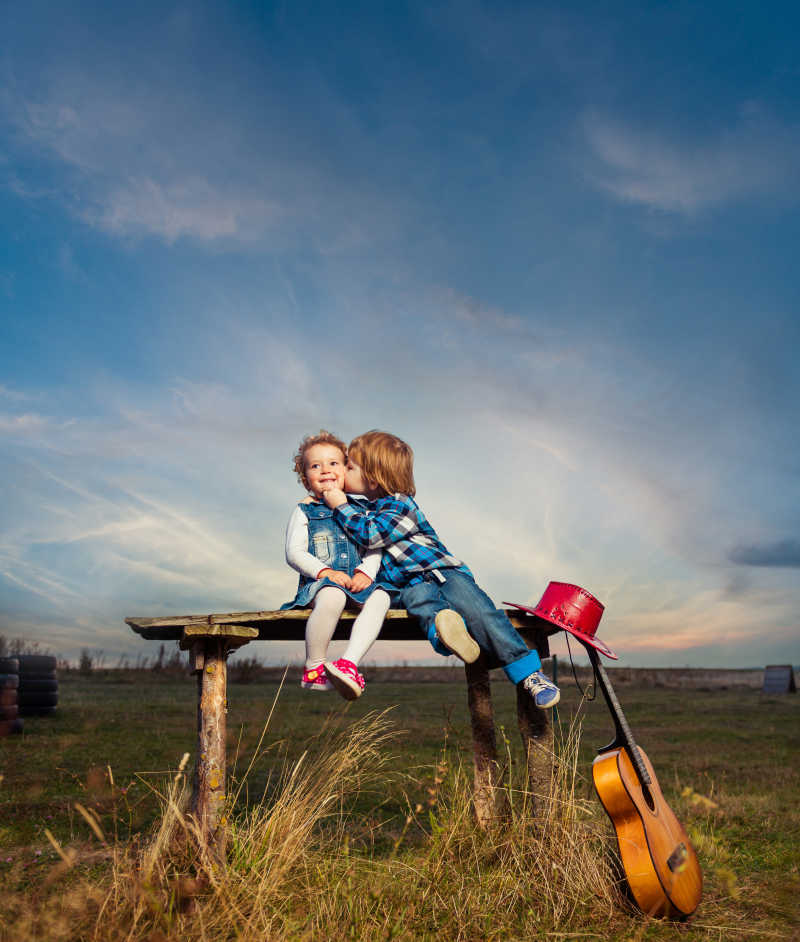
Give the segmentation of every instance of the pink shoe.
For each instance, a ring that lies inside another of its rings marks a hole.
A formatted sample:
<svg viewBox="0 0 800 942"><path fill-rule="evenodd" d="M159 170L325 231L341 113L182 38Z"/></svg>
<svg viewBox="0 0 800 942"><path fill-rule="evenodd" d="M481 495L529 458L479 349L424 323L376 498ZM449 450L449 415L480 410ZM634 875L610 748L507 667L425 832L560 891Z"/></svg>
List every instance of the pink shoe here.
<svg viewBox="0 0 800 942"><path fill-rule="evenodd" d="M343 697L348 700L353 700L360 697L365 687L365 680L358 670L356 664L343 658L341 658L334 662L325 661L324 665L330 682Z"/></svg>
<svg viewBox="0 0 800 942"><path fill-rule="evenodd" d="M328 691L334 689L327 675L324 666L321 665L317 667L304 670L303 676L301 682L302 688L318 691Z"/></svg>

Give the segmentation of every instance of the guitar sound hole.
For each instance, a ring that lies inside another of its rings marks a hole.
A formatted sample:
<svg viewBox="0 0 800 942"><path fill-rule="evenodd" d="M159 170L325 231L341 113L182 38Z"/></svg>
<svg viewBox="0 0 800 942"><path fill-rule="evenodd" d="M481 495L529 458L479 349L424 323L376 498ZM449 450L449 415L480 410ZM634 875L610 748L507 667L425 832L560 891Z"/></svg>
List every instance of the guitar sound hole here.
<svg viewBox="0 0 800 942"><path fill-rule="evenodd" d="M648 786L644 785L642 787L642 793L646 804L648 808L651 812L655 812L655 802L653 798L652 794Z"/></svg>

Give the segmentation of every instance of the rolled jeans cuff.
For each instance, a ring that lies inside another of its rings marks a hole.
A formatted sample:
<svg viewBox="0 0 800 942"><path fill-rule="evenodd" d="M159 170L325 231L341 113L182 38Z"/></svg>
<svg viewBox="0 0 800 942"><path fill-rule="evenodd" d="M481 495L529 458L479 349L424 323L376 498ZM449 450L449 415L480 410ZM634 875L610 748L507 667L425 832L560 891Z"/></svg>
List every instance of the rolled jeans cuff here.
<svg viewBox="0 0 800 942"><path fill-rule="evenodd" d="M512 683L516 684L532 673L540 669L541 665L541 661L537 651L532 650L521 658L506 665L503 668L508 678Z"/></svg>
<svg viewBox="0 0 800 942"><path fill-rule="evenodd" d="M427 632L428 639L436 653L444 656L448 656L452 653L441 641L438 636L435 625L431 625Z"/></svg>

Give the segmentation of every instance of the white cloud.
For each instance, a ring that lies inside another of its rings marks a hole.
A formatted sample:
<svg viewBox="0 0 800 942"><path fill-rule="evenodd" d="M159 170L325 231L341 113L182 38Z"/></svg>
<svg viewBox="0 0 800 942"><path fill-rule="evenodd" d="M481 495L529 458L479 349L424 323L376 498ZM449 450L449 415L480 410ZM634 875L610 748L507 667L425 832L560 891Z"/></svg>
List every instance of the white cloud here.
<svg viewBox="0 0 800 942"><path fill-rule="evenodd" d="M219 116L215 116L215 133L209 139L208 114L188 114L187 104L173 88L166 93L144 82L121 86L117 81L74 68L55 70L35 93L11 82L0 98L0 104L24 149L49 156L70 176L47 188L16 177L9 184L19 196L29 199L56 198L90 225L118 235L155 235L170 243L185 235L207 241L232 237L247 238L274 219L278 204L264 197L251 178L242 179L241 167L220 168L211 155L220 138L239 136L233 126L223 130Z"/></svg>
<svg viewBox="0 0 800 942"><path fill-rule="evenodd" d="M23 434L32 434L41 431L44 427L48 425L48 419L41 415L36 413L27 413L19 415L8 415L0 414L0 433Z"/></svg>
<svg viewBox="0 0 800 942"><path fill-rule="evenodd" d="M409 211L409 200L393 201L384 190L351 173L349 165L333 168L310 143L327 126L331 138L347 137L355 154L366 148L360 127L340 97L317 75L304 77L313 84L314 112L293 111L283 96L262 92L256 121L235 101L222 110L193 89L190 95L180 89L181 76L167 90L141 76L136 83L120 83L117 76L75 65L56 67L33 88L12 82L0 95L0 108L15 131L17 173L5 183L23 199L55 199L90 226L121 237L155 236L169 244L186 237L206 242L233 240L251 243L264 239L271 245L293 245L301 232L322 255L333 256L362 248L395 229ZM44 186L40 172L34 184L27 169L31 156L45 157L53 172Z"/></svg>
<svg viewBox="0 0 800 942"><path fill-rule="evenodd" d="M583 128L592 158L586 169L588 180L619 199L661 210L688 214L734 201L759 197L773 197L793 201L798 197L800 153L800 128L780 123L762 113L755 105L744 108L737 122L729 128L701 138L690 139L682 134L631 126L623 121L596 114L585 116Z"/></svg>
<svg viewBox="0 0 800 942"><path fill-rule="evenodd" d="M112 187L98 206L84 210L84 219L94 226L119 235L147 233L158 236L171 243L184 235L207 241L229 237L253 236L259 227L275 221L281 216L281 210L277 205L256 197L233 193L228 195L205 179L194 177L164 183L148 178L130 179Z"/></svg>
<svg viewBox="0 0 800 942"><path fill-rule="evenodd" d="M447 308L454 318L468 326L476 326L502 332L527 334L529 330L529 325L524 318L518 315L510 315L498 308L482 304L475 299L450 290L444 293L442 300L443 306Z"/></svg>
<svg viewBox="0 0 800 942"><path fill-rule="evenodd" d="M56 580L48 573L39 568L28 565L15 560L10 566L7 560L6 565L0 572L6 579L28 592L35 594L57 605L67 602L73 604L84 599L81 594L71 589L62 582ZM12 566L17 569L21 569L23 574L12 571Z"/></svg>
<svg viewBox="0 0 800 942"><path fill-rule="evenodd" d="M262 398L265 386L209 384L175 378L173 400L166 396L146 409L134 407L137 391L118 389L105 397L110 413L102 420L61 428L58 448L49 450L16 481L14 519L4 535L2 569L18 591L46 600L73 645L121 651L133 645L122 622L123 616L273 608L292 596L297 577L282 562L282 529L299 490L289 470L289 457L303 428L290 416L280 433L273 427L257 450L252 447L259 423L275 422L286 403L279 389L273 401ZM526 393L512 368L506 377L478 381L471 393L483 408L468 404L460 430L452 409L462 393L440 373L428 375L423 362L416 394L437 411L420 422L411 403L406 434L416 448L423 506L451 548L474 568L480 584L497 600L535 601L550 578L572 580L594 592L608 607L604 637L641 662L674 652L695 650L729 622L745 644L758 620L759 598L719 599L719 585L728 575L706 559L695 571L685 547L694 545L694 527L709 528L702 497L715 476L713 467L690 468L689 501L653 473L675 443L669 432L660 452L635 451L647 414L628 427L613 388L593 377L595 406L576 411L574 404L586 404L581 387L550 395L544 405L525 412ZM293 360L291 347L278 347L274 364L243 328L230 355L250 372L249 361L266 363L268 371L283 361L286 383L304 363ZM382 412L386 401L378 396L349 418L360 426L370 411ZM442 438L418 438L440 416L451 419ZM301 372L295 394L316 379L325 388L325 375ZM493 353L513 359L508 345L518 341L516 329ZM117 463L118 456L134 456L134 471ZM357 387L343 409L362 398ZM105 632L92 635L88 625L105 625ZM771 621L787 608L776 601ZM63 637L44 627L38 637ZM467 351L455 348L451 355L461 362ZM427 657L425 646L408 657Z"/></svg>
<svg viewBox="0 0 800 942"><path fill-rule="evenodd" d="M229 531L216 507L204 514L204 501L195 494L176 505L144 493L117 489L112 498L92 488L108 491L113 483L97 472L83 487L46 471L32 482L41 489L48 480L57 486L48 503L37 503L38 492L18 483L15 496L24 503L17 521L6 529L0 549L0 572L18 587L44 598L63 616L81 610L101 614L115 604L127 604L138 599L171 599L172 606L200 597L217 610L221 601L239 609L246 603L256 608L266 607L266 600L289 598L296 579L279 564L279 553L265 553ZM57 514L49 509L57 496Z"/></svg>

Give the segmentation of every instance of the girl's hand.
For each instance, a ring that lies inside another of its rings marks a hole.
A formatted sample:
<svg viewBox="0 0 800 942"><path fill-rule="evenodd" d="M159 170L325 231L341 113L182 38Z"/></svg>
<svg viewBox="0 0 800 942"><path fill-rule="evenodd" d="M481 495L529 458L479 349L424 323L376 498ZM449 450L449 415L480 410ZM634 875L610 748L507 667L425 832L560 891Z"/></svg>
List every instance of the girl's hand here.
<svg viewBox="0 0 800 942"><path fill-rule="evenodd" d="M326 504L332 509L333 509L346 503L347 499L345 492L339 488L331 487L331 488L323 492L322 496Z"/></svg>
<svg viewBox="0 0 800 942"><path fill-rule="evenodd" d="M334 582L344 588L350 590L351 588L352 578L345 572L329 569L324 571L321 575L326 578Z"/></svg>
<svg viewBox="0 0 800 942"><path fill-rule="evenodd" d="M368 587L373 581L372 579L360 570L356 570L352 578L350 589L354 592L359 592Z"/></svg>

